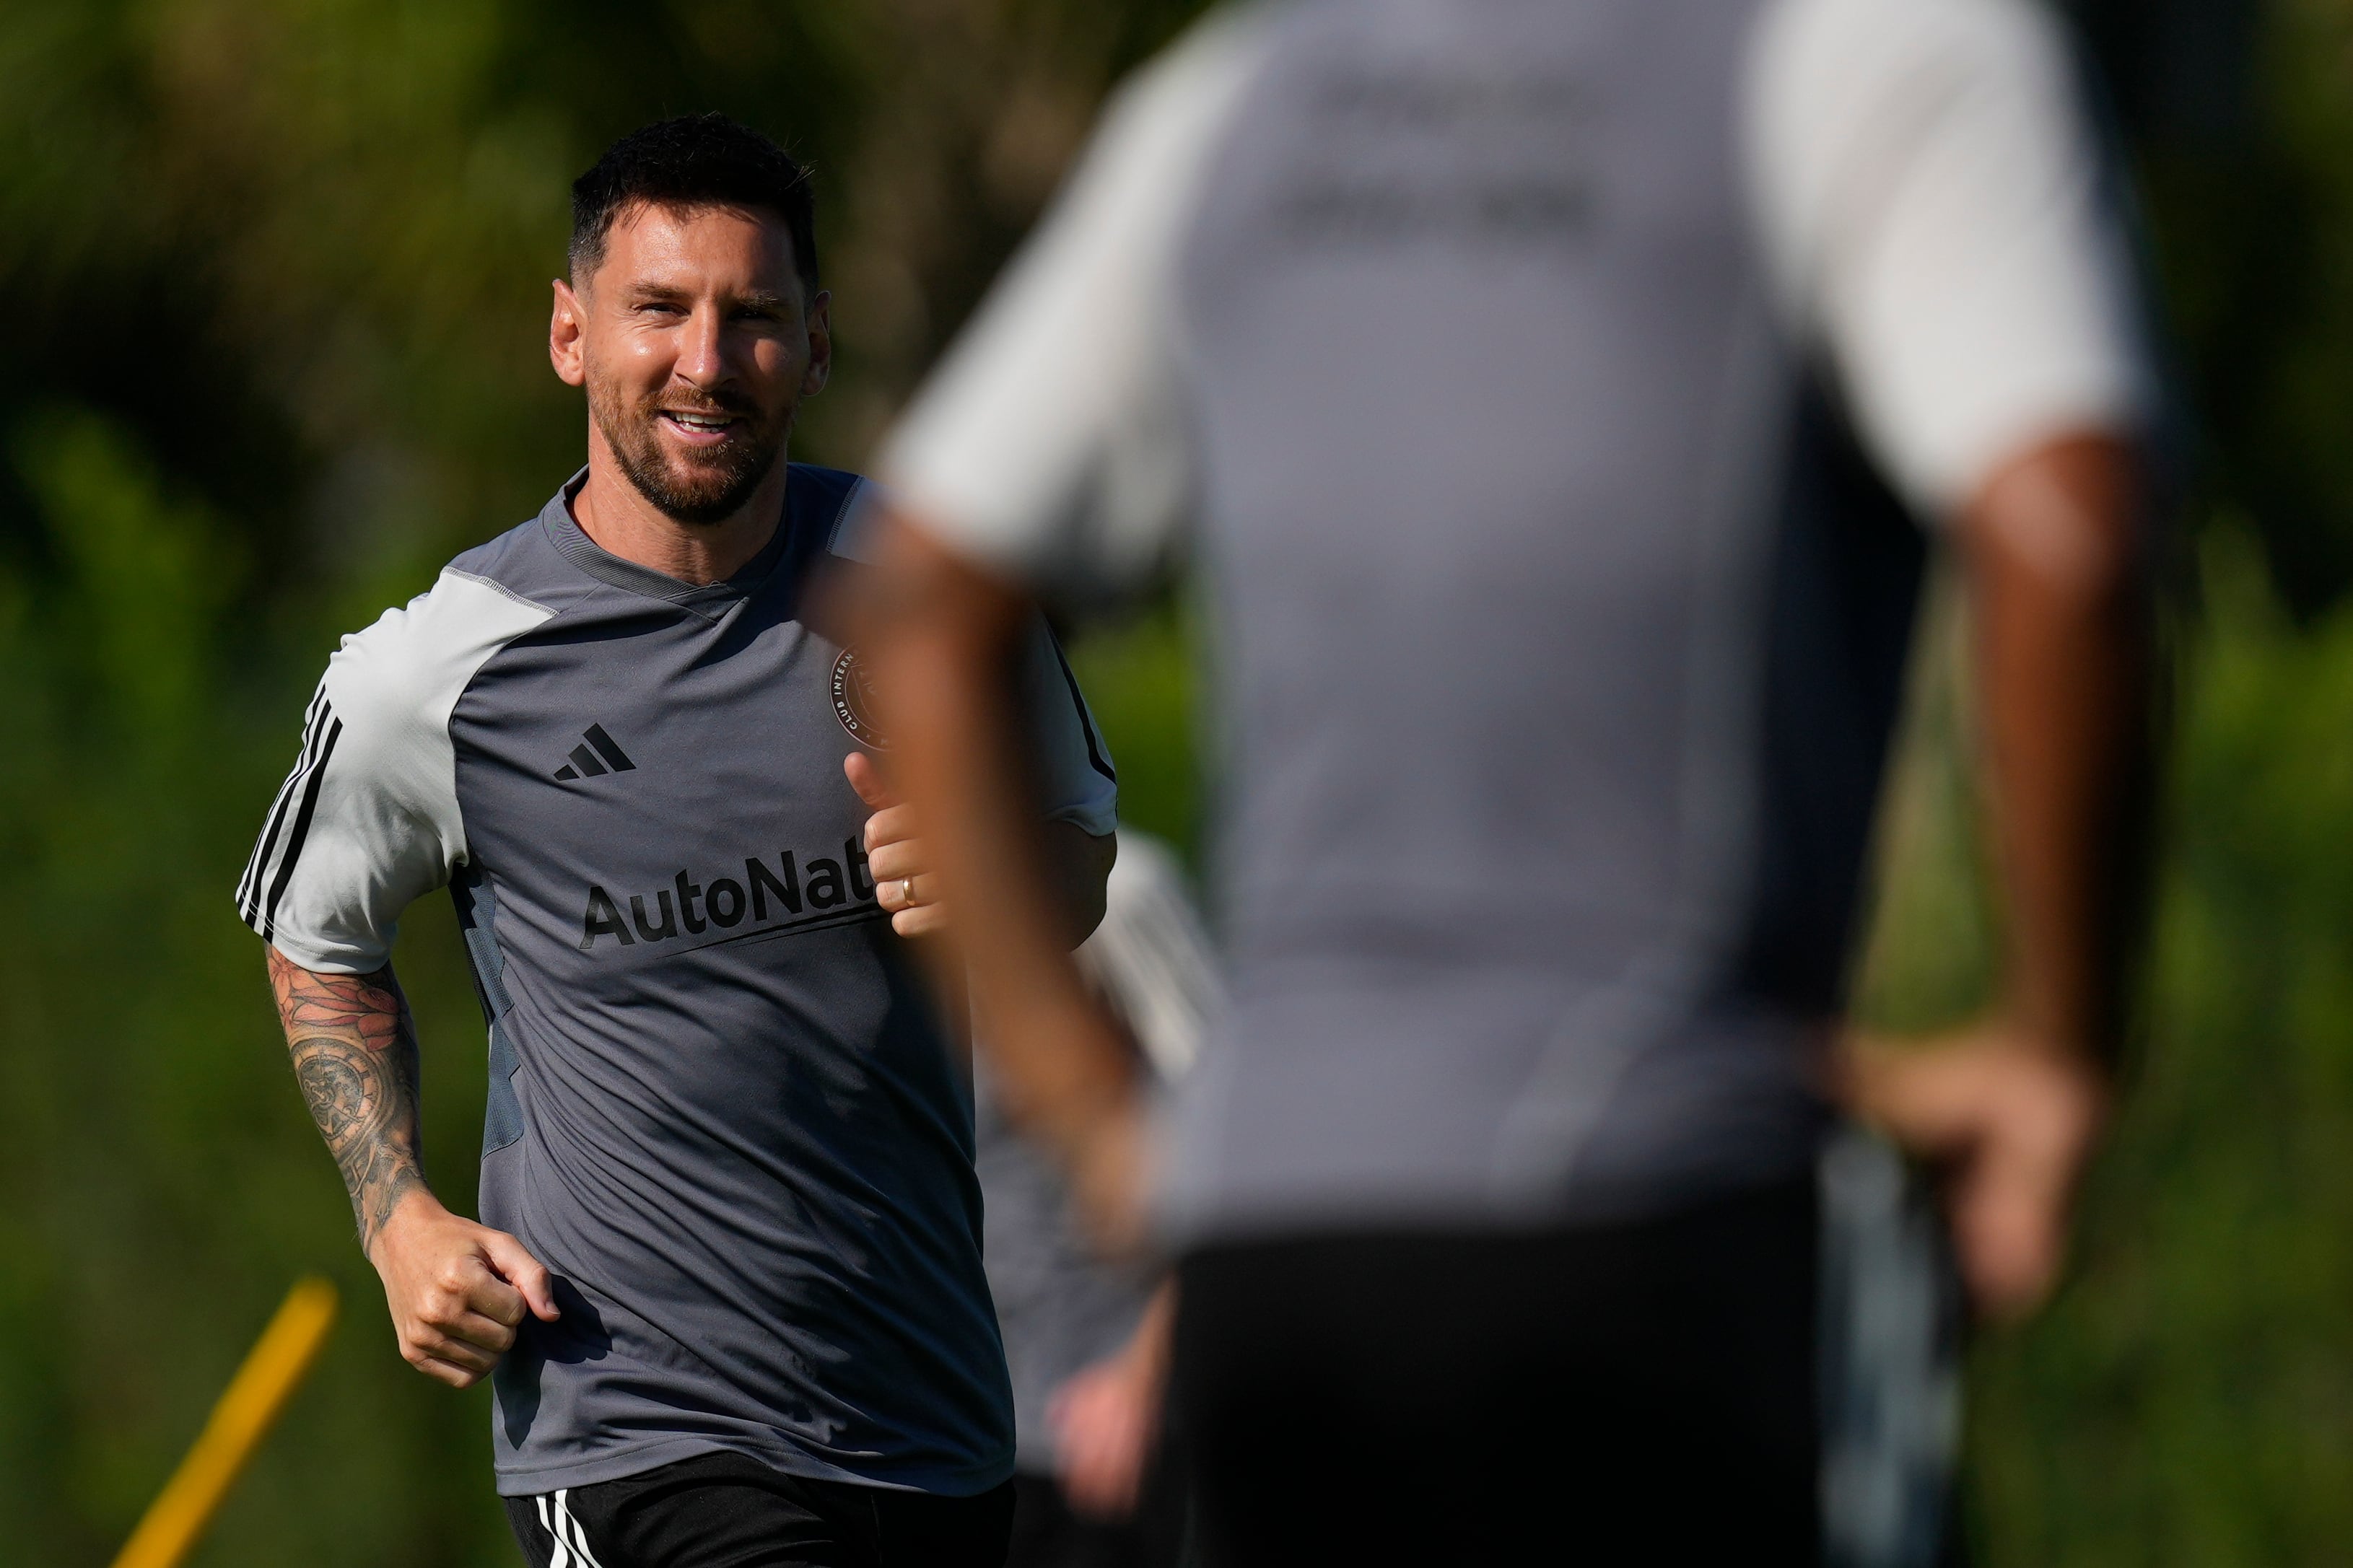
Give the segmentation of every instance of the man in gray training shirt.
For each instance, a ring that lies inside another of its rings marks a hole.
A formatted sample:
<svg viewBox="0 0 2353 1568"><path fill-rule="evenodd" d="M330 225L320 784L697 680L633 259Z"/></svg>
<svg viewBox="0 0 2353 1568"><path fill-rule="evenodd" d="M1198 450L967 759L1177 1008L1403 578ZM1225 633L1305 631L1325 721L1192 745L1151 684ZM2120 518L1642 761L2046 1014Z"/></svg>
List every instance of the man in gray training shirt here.
<svg viewBox="0 0 2353 1568"><path fill-rule="evenodd" d="M1214 16L1123 91L1072 184L884 450L897 523L879 540L878 683L909 742L893 760L928 828L1001 1086L1066 1158L1114 1230L1139 1208L1141 1116L1112 1035L1049 935L997 736L969 719L1032 594L1100 604L1136 591L1184 549L1200 563L1221 772L1213 875L1230 1004L1162 1130L1153 1215L1179 1264L1171 1399L1213 1563L1811 1562L1818 1558L1815 1156L1833 1096L1946 1165L1959 1259L1982 1307L2017 1311L2048 1287L2104 1096L2141 706L2135 497L2148 399L2127 260L2062 37L2029 0L1289 0ZM1862 860L1927 544L1949 540L1970 596L2009 949L2001 1005L1983 1024L1921 1050L1834 1049Z"/></svg>
<svg viewBox="0 0 2353 1568"><path fill-rule="evenodd" d="M970 1094L902 937L935 930L941 916L922 851L868 754L887 745L860 660L803 617L813 576L857 574L842 535L862 481L784 460L797 402L823 387L831 354L805 172L768 140L715 116L667 121L621 141L576 184L569 282L556 282L550 351L559 376L587 394L590 459L534 519L455 560L430 590L343 643L312 700L301 751L237 889L241 916L262 935L301 1088L342 1167L406 1358L455 1386L492 1375L498 1486L534 1564L996 1564L1009 1526L1013 1432L1006 1365L982 1266ZM454 898L490 1030L480 1226L443 1209L419 1170L416 1040L389 963L396 920L414 898L445 885ZM1059 900L1069 942L1099 917L1115 805L1111 763L1041 621L1018 653L1044 831L1069 876Z"/></svg>

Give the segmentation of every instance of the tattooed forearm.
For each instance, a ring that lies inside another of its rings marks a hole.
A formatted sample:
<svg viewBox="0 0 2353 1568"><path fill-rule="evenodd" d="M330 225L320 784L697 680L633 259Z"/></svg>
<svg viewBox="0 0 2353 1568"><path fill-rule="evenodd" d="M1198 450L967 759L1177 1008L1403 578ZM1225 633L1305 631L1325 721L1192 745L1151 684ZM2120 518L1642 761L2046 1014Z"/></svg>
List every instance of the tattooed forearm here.
<svg viewBox="0 0 2353 1568"><path fill-rule="evenodd" d="M326 974L302 969L270 949L269 974L299 1082L314 1120L342 1170L364 1249L368 1247L404 1194L424 1184L419 1148L418 1058L414 1022L390 967L364 975Z"/></svg>

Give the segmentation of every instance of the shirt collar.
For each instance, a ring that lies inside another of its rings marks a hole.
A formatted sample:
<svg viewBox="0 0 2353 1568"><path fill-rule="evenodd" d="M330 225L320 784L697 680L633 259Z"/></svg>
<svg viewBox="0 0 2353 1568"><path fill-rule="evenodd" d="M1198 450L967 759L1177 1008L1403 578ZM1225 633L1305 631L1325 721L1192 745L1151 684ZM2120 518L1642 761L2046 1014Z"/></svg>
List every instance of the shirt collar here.
<svg viewBox="0 0 2353 1568"><path fill-rule="evenodd" d="M692 584L609 552L587 537L573 515L572 503L587 479L586 466L570 478L543 508L540 519L552 542L585 573L615 587L685 608L713 619L765 586L785 557L789 534L787 505L770 541L748 562L723 582L708 584Z"/></svg>

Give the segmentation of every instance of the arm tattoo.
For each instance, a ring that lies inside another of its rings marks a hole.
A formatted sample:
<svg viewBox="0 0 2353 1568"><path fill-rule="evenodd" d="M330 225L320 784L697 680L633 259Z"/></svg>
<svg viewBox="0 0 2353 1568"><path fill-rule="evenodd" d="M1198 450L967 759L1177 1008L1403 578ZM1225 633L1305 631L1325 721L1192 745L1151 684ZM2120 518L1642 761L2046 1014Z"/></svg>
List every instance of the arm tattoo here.
<svg viewBox="0 0 2353 1568"><path fill-rule="evenodd" d="M362 976L308 972L271 949L268 953L270 979L300 1085L314 1121L340 1167L365 1250L407 1191L424 1184L420 1151L419 1068L416 1030L403 994L389 966Z"/></svg>

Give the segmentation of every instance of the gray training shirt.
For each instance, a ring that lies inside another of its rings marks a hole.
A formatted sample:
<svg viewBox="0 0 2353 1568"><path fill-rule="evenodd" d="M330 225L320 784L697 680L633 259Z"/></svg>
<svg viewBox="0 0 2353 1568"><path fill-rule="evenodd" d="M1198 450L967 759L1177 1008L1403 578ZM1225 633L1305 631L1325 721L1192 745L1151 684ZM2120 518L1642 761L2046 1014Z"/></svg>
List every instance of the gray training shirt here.
<svg viewBox="0 0 2353 1568"><path fill-rule="evenodd" d="M1222 752L1214 871L1230 1006L1177 1099L1161 1200L1176 1245L1331 1229L1581 1223L1654 1215L1806 1170L1821 1118L1813 1058L1840 998L1866 843L1928 534L2006 461L2058 435L2134 427L2144 390L2125 251L2059 35L2030 0L1290 0L1219 16L1124 90L1068 191L885 448L892 492L944 542L997 573L1074 599L1131 592L1180 550L1198 567Z"/></svg>
<svg viewBox="0 0 2353 1568"><path fill-rule="evenodd" d="M809 569L830 552L861 482L850 475L795 464L777 539L728 583L694 588L602 552L569 515L577 477L535 519L452 562L431 591L343 643L311 704L300 763L280 795L238 892L240 914L286 957L316 972L367 973L388 962L397 915L420 893L451 889L490 1024L490 1088L480 1182L481 1219L515 1235L559 1278L560 1322L532 1321L494 1376L499 1489L512 1496L596 1483L714 1449L744 1452L796 1475L961 1495L992 1488L1011 1472L1013 1435L1007 1372L982 1264L971 1101L926 994L877 901L860 843L868 814L841 771L853 745L878 743L855 658L797 619ZM1051 816L1103 835L1114 827L1114 783L1103 742L1041 624L1029 683Z"/></svg>

